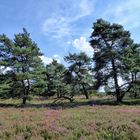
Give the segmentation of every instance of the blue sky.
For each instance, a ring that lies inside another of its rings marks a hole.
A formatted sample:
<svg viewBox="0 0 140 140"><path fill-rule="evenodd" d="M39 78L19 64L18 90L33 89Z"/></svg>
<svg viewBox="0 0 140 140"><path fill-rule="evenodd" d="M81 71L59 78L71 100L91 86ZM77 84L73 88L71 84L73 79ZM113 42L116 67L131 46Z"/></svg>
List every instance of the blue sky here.
<svg viewBox="0 0 140 140"><path fill-rule="evenodd" d="M90 56L92 56L93 52L92 48L89 45L88 41L92 31L92 25L98 18L102 18L111 22L119 23L123 25L125 29L130 31L132 36L136 43L140 43L140 0L114 0L116 1L110 0L0 0L0 34L5 34L12 39L14 34L17 33L22 32L22 28L25 27L31 35L31 38L36 42L43 53L42 59L46 64L52 61L52 57L56 59L60 62L63 62L63 56L67 55L70 52L77 52L84 51Z"/></svg>

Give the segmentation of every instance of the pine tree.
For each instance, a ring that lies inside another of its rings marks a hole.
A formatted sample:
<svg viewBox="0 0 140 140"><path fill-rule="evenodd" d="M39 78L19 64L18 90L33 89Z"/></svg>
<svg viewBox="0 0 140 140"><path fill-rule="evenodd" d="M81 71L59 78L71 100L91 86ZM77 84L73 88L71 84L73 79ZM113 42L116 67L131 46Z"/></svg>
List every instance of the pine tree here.
<svg viewBox="0 0 140 140"><path fill-rule="evenodd" d="M48 64L46 67L46 74L47 80L46 78L47 84L47 95L50 96L56 96L58 100L59 99L60 99L64 98L69 100L72 101L73 95L72 97L71 91L71 87L69 83L67 83L65 76L67 70L66 69L63 64L59 64L56 60L53 60L52 63Z"/></svg>
<svg viewBox="0 0 140 140"><path fill-rule="evenodd" d="M64 58L66 62L67 62L72 65L69 66L69 71L72 75L73 79L72 81L74 84L76 88L78 85L80 90L81 88L83 93L87 99L89 98L87 89L91 86L92 86L93 81L92 80L92 76L90 72L90 64L91 60L85 53L81 52L80 54L70 54Z"/></svg>
<svg viewBox="0 0 140 140"><path fill-rule="evenodd" d="M40 58L41 54L39 49L36 43L31 40L30 35L23 27L23 33L16 34L15 37L13 41L9 39L4 35L1 36L1 40L0 40L2 48L1 55L1 66L5 66L11 69L12 77L12 84L10 90L11 95L13 96L17 95L16 96L22 97L23 101L23 104L25 104L28 97L31 92L32 87L40 77L43 71L41 73L41 69L37 69L40 67L43 67L43 64Z"/></svg>
<svg viewBox="0 0 140 140"><path fill-rule="evenodd" d="M129 48L132 44L133 42L131 38L130 39L130 35L129 31L125 31L123 27L124 26L122 26L118 24L111 24L108 22L102 19L98 19L93 25L93 31L91 35L91 37L90 44L95 51L93 59L95 61L95 65L94 69L96 82L95 87L97 90L100 86L104 86L108 85L110 80L111 80L111 83L112 89L110 89L116 96L118 102L121 102L125 94L125 91L123 91L122 85L119 84L119 78L122 77L122 69L123 65L121 57L123 56L124 50L125 48Z"/></svg>

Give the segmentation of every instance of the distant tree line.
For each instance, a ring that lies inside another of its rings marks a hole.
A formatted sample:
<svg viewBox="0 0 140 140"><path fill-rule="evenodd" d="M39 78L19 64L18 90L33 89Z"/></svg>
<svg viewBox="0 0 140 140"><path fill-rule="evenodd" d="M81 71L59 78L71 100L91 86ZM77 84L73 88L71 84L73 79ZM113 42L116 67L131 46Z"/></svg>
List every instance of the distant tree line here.
<svg viewBox="0 0 140 140"><path fill-rule="evenodd" d="M101 87L104 87L106 93L114 95L116 98L117 102L121 102L126 93L129 93L131 97L138 98L140 95L140 44L136 44L132 39L129 31L124 30L123 26L114 23L112 24L102 19L98 19L93 25L90 40L90 44L94 51L93 57L91 58L88 57L84 51L78 54L74 53L64 57L64 60L68 63L68 67L61 64L54 60L49 64L45 66L40 58L43 55L37 45L30 37L30 35L24 27L23 33L16 34L13 40L11 40L5 35L0 35L0 98L22 98L24 104L26 104L27 99L29 99L30 95L39 95L48 97L53 96L57 99L67 99L73 102L73 98L75 95L82 94L88 99L89 97L89 91L97 90Z"/></svg>

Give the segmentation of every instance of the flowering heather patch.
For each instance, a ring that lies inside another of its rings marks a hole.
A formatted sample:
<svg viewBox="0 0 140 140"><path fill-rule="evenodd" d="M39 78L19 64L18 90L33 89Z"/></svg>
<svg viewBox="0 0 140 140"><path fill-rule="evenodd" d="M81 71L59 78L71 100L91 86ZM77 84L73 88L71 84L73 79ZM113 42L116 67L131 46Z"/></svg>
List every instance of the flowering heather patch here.
<svg viewBox="0 0 140 140"><path fill-rule="evenodd" d="M128 113L138 113L140 116L140 110L138 109L116 109L117 112Z"/></svg>
<svg viewBox="0 0 140 140"><path fill-rule="evenodd" d="M106 105L92 105L94 106L86 105L77 106L72 108L70 107L58 109L57 108L53 109L45 107L36 108L34 107L19 108L9 107L3 108L5 107L0 107L0 140L139 140L140 138L140 106L134 106L118 105L114 106Z"/></svg>

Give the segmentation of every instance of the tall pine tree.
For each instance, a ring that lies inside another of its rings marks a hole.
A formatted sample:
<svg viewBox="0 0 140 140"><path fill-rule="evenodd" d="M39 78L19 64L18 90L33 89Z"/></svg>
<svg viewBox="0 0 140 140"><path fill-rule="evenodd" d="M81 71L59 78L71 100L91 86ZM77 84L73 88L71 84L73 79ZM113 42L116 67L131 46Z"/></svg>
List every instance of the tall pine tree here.
<svg viewBox="0 0 140 140"><path fill-rule="evenodd" d="M119 78L123 77L122 76L122 69L123 65L121 57L122 57L125 48L129 48L132 44L133 42L131 38L130 39L130 35L129 31L125 31L123 27L124 26L122 26L118 24L111 24L108 22L102 19L98 19L93 25L93 31L91 35L90 45L92 46L95 51L94 55L95 67L94 69L96 82L95 87L97 89L101 86L107 85L110 86L109 83L109 81L111 81L112 89L110 89L111 91L115 93L116 97L118 102L122 101L123 96L124 98L125 92L126 91L123 91L122 85L119 84Z"/></svg>
<svg viewBox="0 0 140 140"><path fill-rule="evenodd" d="M41 67L43 68L43 64L40 58L41 54L42 55L36 43L31 40L30 35L26 30L27 29L23 29L23 33L16 34L15 37L13 41L9 39L4 35L1 36L1 41L0 39L2 52L1 59L1 66L6 66L11 69L12 77L12 84L10 90L11 96L15 96L22 97L23 101L23 104L25 104L28 97L31 92L32 87L38 80L42 74L43 70L44 69L40 69Z"/></svg>

